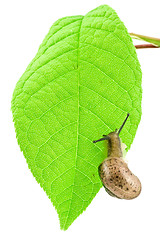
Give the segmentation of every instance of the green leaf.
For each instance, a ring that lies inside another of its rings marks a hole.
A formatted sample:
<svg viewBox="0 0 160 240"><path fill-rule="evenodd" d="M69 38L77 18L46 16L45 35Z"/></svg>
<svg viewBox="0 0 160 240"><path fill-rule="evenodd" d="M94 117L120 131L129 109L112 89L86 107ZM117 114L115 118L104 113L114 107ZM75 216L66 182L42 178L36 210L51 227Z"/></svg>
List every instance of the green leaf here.
<svg viewBox="0 0 160 240"><path fill-rule="evenodd" d="M160 39L158 38L151 37L138 34L132 33L130 33L130 36L134 39L141 40L151 43L156 46L159 47L160 47Z"/></svg>
<svg viewBox="0 0 160 240"><path fill-rule="evenodd" d="M106 5L102 5L83 16L77 16L65 17L55 22L41 45L36 56L29 65L24 73L18 82L14 91L12 102L12 109L14 121L18 142L22 151L33 174L37 181L45 191L57 210L59 216L61 228L66 230L72 223L87 207L100 189L102 185L98 175L98 167L105 157L105 147L102 142L95 144L92 143L93 140L100 138L102 134L106 134L119 127L129 111L130 116L121 134L122 141L126 144L128 150L132 144L141 116L141 72L135 49L130 36L125 27L113 9Z"/></svg>

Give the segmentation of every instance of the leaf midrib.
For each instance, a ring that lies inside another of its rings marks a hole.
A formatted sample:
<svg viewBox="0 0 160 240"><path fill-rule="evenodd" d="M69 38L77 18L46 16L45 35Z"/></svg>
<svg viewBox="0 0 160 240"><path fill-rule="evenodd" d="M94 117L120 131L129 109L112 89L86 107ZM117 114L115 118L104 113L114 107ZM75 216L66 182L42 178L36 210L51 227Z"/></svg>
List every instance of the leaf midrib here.
<svg viewBox="0 0 160 240"><path fill-rule="evenodd" d="M75 165L75 172L77 167L77 160L78 152L79 136L79 110L80 106L79 102L80 100L79 96L80 86L79 80L80 82L80 76L79 63L80 53L79 51L80 47L79 49L80 41L80 35L82 24L84 17L84 15L81 20L80 27L79 25L78 38L77 55L77 62L78 78L78 92L77 96L78 104L77 102L78 110L77 127L77 141L76 148ZM66 226L68 219L71 209L72 202L73 196L73 191L74 187L75 179L76 172L75 173L73 181L73 186L70 200L70 204L67 217L66 216L66 220L63 226L64 230L66 227Z"/></svg>

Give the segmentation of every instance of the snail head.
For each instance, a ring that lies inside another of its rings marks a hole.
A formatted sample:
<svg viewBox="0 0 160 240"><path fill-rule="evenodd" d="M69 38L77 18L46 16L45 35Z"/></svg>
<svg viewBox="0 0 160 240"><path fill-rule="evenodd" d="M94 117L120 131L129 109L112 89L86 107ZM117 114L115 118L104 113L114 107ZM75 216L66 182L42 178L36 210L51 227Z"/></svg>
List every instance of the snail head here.
<svg viewBox="0 0 160 240"><path fill-rule="evenodd" d="M109 140L110 139L110 135L109 137L110 134L116 134L115 133L119 136L119 135L125 124L130 114L128 113L124 121L118 131L116 128L115 132L112 132L109 134L107 135L103 135L103 138L97 139L99 140L94 140L93 143L94 143L105 140Z"/></svg>

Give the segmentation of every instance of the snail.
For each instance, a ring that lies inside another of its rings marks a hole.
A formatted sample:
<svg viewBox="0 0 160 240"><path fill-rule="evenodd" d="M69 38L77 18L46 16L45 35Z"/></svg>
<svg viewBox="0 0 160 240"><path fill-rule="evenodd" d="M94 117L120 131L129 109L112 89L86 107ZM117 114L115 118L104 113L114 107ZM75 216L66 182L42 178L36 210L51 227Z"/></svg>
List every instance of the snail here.
<svg viewBox="0 0 160 240"><path fill-rule="evenodd" d="M127 163L124 161L121 146L121 141L119 137L119 135L127 120L129 116L128 112L127 116L118 131L117 132L117 128L114 132L112 132L107 135L103 135L103 138L93 141L93 143L95 143L103 140L107 140L108 142L108 158L106 159L99 165L98 170L100 178L105 189L108 193L110 195L117 198L122 199L133 199L137 197L140 193L141 191L141 183L137 176L136 176L132 173L128 167Z"/></svg>

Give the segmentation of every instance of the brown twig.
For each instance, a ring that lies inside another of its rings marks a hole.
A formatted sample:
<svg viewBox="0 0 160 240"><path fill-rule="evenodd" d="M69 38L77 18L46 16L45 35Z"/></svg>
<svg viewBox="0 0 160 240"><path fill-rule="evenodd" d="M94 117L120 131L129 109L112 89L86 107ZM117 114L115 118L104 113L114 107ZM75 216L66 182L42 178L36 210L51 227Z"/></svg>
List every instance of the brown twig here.
<svg viewBox="0 0 160 240"><path fill-rule="evenodd" d="M152 44L142 44L138 45L135 45L135 48L138 49L151 48L159 48L159 47Z"/></svg>

